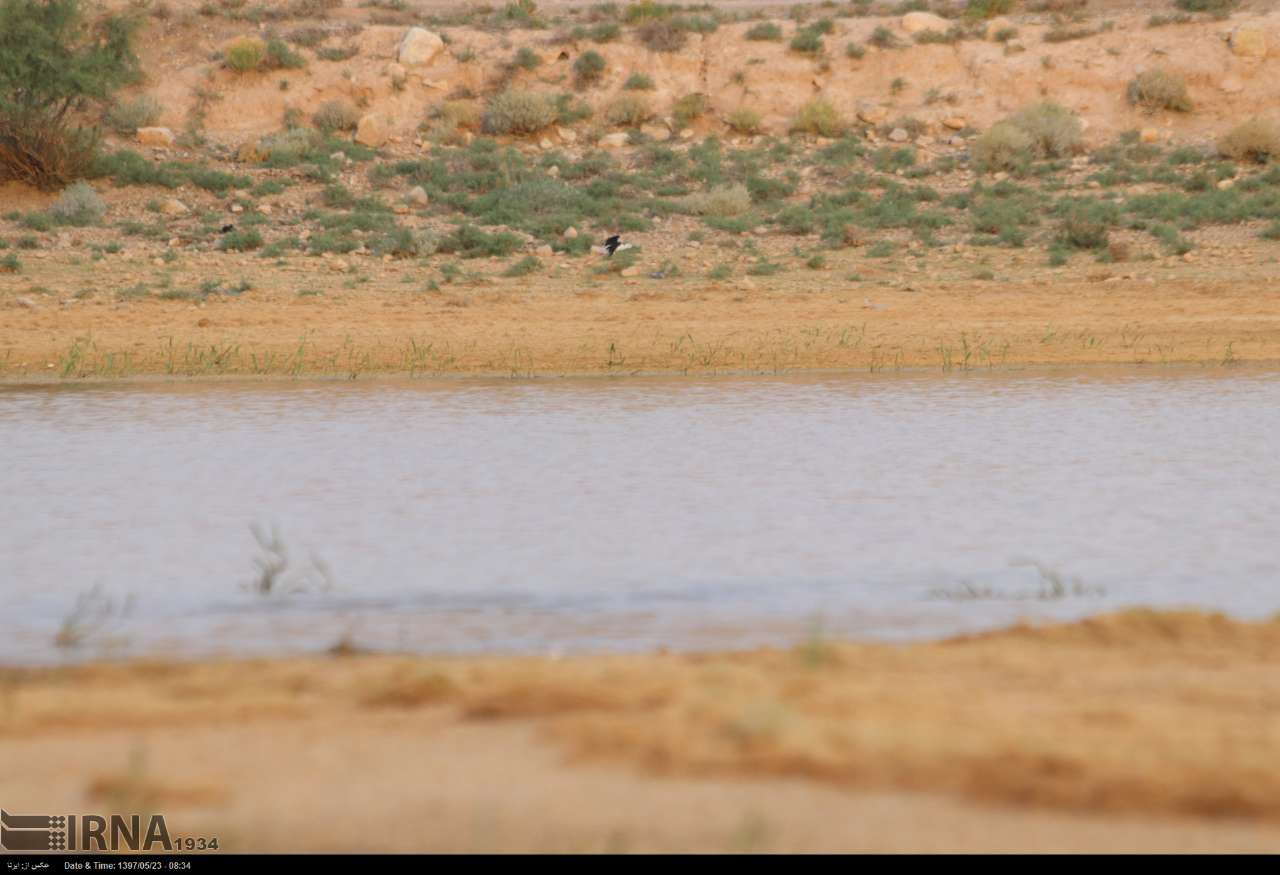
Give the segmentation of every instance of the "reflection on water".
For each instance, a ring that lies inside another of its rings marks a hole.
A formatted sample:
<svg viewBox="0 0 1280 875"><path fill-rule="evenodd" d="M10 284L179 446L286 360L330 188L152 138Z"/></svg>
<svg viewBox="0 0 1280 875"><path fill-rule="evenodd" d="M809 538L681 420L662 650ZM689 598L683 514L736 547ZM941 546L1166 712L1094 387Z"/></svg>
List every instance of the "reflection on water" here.
<svg viewBox="0 0 1280 875"><path fill-rule="evenodd" d="M0 590L5 604L0 661L46 661L112 652L261 652L326 647L345 635L366 646L434 651L599 649L792 642L820 616L825 635L868 637L936 635L1006 623L1018 617L1074 616L1129 604L1200 605L1253 617L1280 609L1280 373L1101 372L599 381L101 386L0 388Z"/></svg>

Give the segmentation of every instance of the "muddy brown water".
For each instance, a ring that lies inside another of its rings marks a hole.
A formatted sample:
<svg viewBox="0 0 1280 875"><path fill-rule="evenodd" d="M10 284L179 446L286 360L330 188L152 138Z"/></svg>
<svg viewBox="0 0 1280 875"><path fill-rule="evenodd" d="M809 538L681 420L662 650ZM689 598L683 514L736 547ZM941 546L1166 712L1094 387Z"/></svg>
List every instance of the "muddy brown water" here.
<svg viewBox="0 0 1280 875"><path fill-rule="evenodd" d="M795 643L815 636L900 639L948 635L1027 619L1070 618L1126 605L1195 606L1256 618L1280 608L1280 371L1135 370L675 379L323 383L235 383L24 386L0 387L0 598L0 662L40 663L118 655L254 654L317 650L343 639L377 650L553 652Z"/></svg>

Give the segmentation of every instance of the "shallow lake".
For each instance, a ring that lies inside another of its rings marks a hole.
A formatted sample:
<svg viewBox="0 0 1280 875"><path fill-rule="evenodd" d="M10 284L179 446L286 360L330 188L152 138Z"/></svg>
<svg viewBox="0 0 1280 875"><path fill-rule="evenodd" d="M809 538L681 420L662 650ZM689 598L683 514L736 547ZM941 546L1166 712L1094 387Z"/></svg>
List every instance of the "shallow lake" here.
<svg viewBox="0 0 1280 875"><path fill-rule="evenodd" d="M812 635L887 639L947 635L1031 618L1072 617L1128 605L1199 606L1252 618L1280 611L1280 372L1135 369L962 374L530 381L69 385L0 387L0 597L0 662L36 663L112 655L315 651L345 639L376 650L545 652L798 643Z"/></svg>

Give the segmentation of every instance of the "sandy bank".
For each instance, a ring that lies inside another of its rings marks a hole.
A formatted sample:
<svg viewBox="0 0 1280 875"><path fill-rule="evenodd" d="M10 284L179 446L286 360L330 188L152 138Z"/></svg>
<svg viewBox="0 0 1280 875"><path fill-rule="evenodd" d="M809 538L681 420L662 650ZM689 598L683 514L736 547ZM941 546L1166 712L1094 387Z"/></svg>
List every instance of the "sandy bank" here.
<svg viewBox="0 0 1280 875"><path fill-rule="evenodd" d="M683 850L1035 848L1276 850L1280 840L1280 623L1240 623L1209 614L1133 611L1056 627L1022 628L957 640L901 647L806 642L793 650L582 658L434 659L387 655L355 655L189 664L147 663L4 672L0 704L0 756L8 765L4 797L20 810L161 809L186 832L221 835L225 849Z"/></svg>

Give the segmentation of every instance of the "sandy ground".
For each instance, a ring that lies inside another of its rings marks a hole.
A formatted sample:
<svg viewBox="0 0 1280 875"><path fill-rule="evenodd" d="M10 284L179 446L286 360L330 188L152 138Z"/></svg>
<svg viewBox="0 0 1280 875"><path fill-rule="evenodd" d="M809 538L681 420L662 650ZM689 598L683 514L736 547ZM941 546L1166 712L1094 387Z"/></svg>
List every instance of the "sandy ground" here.
<svg viewBox="0 0 1280 875"><path fill-rule="evenodd" d="M424 292L427 270L414 265L370 260L366 282L348 290L317 258L280 268L249 258L229 263L229 256L191 256L176 280L179 287L194 286L210 275L246 278L254 288L238 297L213 296L205 302L114 300L110 291L137 282L146 270L124 259L76 265L61 259L33 260L21 281L0 275L0 302L17 300L31 282L47 288L104 290L85 299L35 295L31 307L11 305L0 310L0 379L219 375L361 376L374 373L523 375L748 372L830 368L876 371L915 368L953 370L1038 364L1131 363L1194 363L1209 366L1280 361L1280 285L1269 252L1225 266L1185 264L1085 265L1060 273L1017 264L1019 256L1004 255L1008 280L975 283L971 264L960 256L936 261L927 273L906 264L883 265L843 252L831 269L716 282L689 275L665 280L592 275L589 265L572 264L535 279L486 276ZM868 281L848 282L847 270L860 270Z"/></svg>
<svg viewBox="0 0 1280 875"><path fill-rule="evenodd" d="M1206 614L1135 611L1054 627L1025 627L947 642L898 646L806 642L791 650L549 659L517 658L436 659L393 655L350 654L240 662L99 664L73 668L5 671L0 692L0 794L15 811L162 811L175 833L219 837L223 850L692 851L855 850L1280 850L1280 622L1246 624Z"/></svg>

